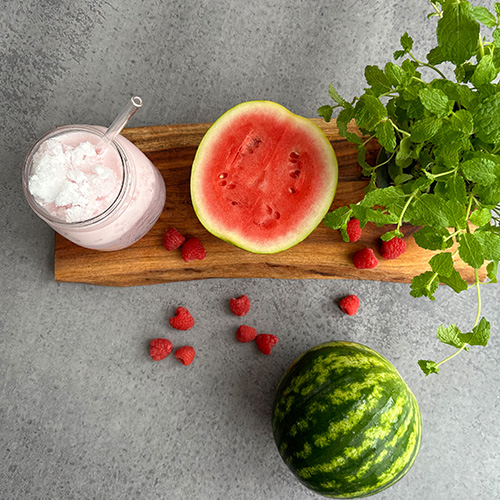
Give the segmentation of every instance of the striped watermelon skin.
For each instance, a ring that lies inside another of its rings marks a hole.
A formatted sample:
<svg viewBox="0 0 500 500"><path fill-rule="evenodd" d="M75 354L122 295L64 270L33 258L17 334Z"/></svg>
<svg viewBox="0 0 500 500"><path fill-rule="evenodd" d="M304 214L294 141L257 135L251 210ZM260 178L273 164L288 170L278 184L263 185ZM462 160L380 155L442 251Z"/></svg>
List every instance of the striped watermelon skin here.
<svg viewBox="0 0 500 500"><path fill-rule="evenodd" d="M401 479L414 463L420 446L422 426L419 408L415 397L394 366L380 354L364 345L348 342L332 342L317 346L301 355L285 373L278 386L273 407L272 425L275 440L282 458L299 480L309 488L325 496L335 498L362 498L379 492Z"/></svg>

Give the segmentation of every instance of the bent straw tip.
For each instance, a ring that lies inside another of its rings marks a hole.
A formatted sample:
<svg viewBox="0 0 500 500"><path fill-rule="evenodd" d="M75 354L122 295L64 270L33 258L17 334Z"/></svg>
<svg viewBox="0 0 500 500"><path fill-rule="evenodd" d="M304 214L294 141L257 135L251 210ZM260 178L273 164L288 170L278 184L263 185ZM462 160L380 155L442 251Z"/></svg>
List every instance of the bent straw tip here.
<svg viewBox="0 0 500 500"><path fill-rule="evenodd" d="M143 105L143 101L142 101L141 97L137 96L133 96L131 99L132 104L136 107L138 108L142 106Z"/></svg>

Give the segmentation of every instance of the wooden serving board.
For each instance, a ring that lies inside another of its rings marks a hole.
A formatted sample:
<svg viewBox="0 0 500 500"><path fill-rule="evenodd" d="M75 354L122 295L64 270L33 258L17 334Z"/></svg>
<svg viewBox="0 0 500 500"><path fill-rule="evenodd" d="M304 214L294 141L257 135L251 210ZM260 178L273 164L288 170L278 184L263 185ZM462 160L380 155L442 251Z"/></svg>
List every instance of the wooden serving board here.
<svg viewBox="0 0 500 500"><path fill-rule="evenodd" d="M127 286L210 278L357 279L403 282L409 282L414 275L428 269L429 252L418 247L411 236L418 228L408 225L402 227L407 245L407 252L396 260L386 260L380 257L380 235L389 229L367 224L360 239L355 243L345 243L338 232L320 224L309 237L291 249L272 255L253 254L233 246L209 234L199 222L191 205L189 186L191 165L198 145L211 124L187 124L124 129L122 134L138 146L160 170L165 180L167 194L165 208L158 221L148 234L129 248L113 252L100 252L79 247L57 234L55 245L55 280L65 282L80 282L111 286ZM354 147L339 135L334 122L327 123L319 119L313 119L323 130L333 145L339 164L339 182L332 209L361 200L367 181L361 175ZM186 236L199 237L206 248L207 256L204 260L186 263L182 260L180 250L166 251L162 244L164 232L172 225ZM360 249L367 246L372 247L379 259L379 266L370 270L357 270L352 263L352 257ZM456 267L467 281L473 282L473 274L459 260ZM377 152L377 145L372 145L368 153L374 161Z"/></svg>

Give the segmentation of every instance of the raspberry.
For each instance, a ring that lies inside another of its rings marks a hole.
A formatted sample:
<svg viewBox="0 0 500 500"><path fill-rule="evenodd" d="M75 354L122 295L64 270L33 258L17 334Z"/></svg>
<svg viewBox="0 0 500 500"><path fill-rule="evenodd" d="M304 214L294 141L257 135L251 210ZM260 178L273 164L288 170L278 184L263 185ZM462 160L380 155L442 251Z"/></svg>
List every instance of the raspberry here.
<svg viewBox="0 0 500 500"><path fill-rule="evenodd" d="M348 221L346 229L349 238L349 242L353 242L357 241L361 237L362 231L362 230L360 226L360 221L357 219L353 218Z"/></svg>
<svg viewBox="0 0 500 500"><path fill-rule="evenodd" d="M170 251L179 248L185 241L185 237L174 227L170 227L164 235L164 239L163 243L166 250Z"/></svg>
<svg viewBox="0 0 500 500"><path fill-rule="evenodd" d="M206 256L206 252L201 242L198 238L190 238L186 240L182 248L182 257L185 262L188 262L195 259L199 260L203 260Z"/></svg>
<svg viewBox="0 0 500 500"><path fill-rule="evenodd" d="M242 316L246 315L249 311L250 307L250 300L247 295L243 295L237 298L230 298L230 308L233 313L238 316Z"/></svg>
<svg viewBox="0 0 500 500"><path fill-rule="evenodd" d="M346 314L352 316L356 314L358 310L360 303L359 298L355 295L349 295L340 300L339 306L341 310Z"/></svg>
<svg viewBox="0 0 500 500"><path fill-rule="evenodd" d="M381 253L383 258L388 259L394 259L398 257L403 254L406 250L406 244L404 240L395 236L394 238L388 241L382 241Z"/></svg>
<svg viewBox="0 0 500 500"><path fill-rule="evenodd" d="M182 346L177 349L174 354L175 358L179 360L182 364L186 366L190 364L191 364L194 359L195 355L195 349L191 346Z"/></svg>
<svg viewBox="0 0 500 500"><path fill-rule="evenodd" d="M169 319L169 322L172 327L178 330L188 330L193 327L195 322L193 317L187 309L183 307L178 307L176 310L175 316Z"/></svg>
<svg viewBox="0 0 500 500"><path fill-rule="evenodd" d="M168 356L171 352L173 348L171 341L165 338L155 338L150 341L150 348L149 352L151 357L154 361L158 361L163 359Z"/></svg>
<svg viewBox="0 0 500 500"><path fill-rule="evenodd" d="M245 325L241 325L238 329L236 333L236 337L237 341L244 343L250 342L254 340L257 336L257 332L255 328Z"/></svg>
<svg viewBox="0 0 500 500"><path fill-rule="evenodd" d="M370 269L376 267L378 264L378 260L375 255L371 248L363 248L354 255L353 260L354 266L359 269Z"/></svg>
<svg viewBox="0 0 500 500"><path fill-rule="evenodd" d="M271 334L258 334L255 340L257 344L258 349L264 354L269 355L274 347L278 342L278 338Z"/></svg>

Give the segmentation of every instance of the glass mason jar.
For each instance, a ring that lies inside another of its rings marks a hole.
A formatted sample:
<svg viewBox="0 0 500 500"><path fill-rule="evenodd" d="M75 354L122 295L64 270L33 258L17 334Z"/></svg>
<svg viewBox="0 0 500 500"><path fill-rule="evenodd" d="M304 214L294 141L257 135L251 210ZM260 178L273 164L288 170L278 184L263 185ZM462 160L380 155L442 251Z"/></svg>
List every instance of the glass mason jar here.
<svg viewBox="0 0 500 500"><path fill-rule="evenodd" d="M64 145L76 146L87 141L95 146L106 131L105 127L82 125L70 125L57 128L40 138L30 151L24 163L22 177L24 193L29 204L36 214L61 235L80 246L103 251L114 251L130 246L144 236L156 222L163 210L165 202L165 184L160 172L146 156L133 144L120 134L109 145L105 154L114 167L118 182L116 198L98 214L84 220L68 221L55 210L49 210L30 190L30 178L33 173L33 158L48 139L57 139Z"/></svg>

